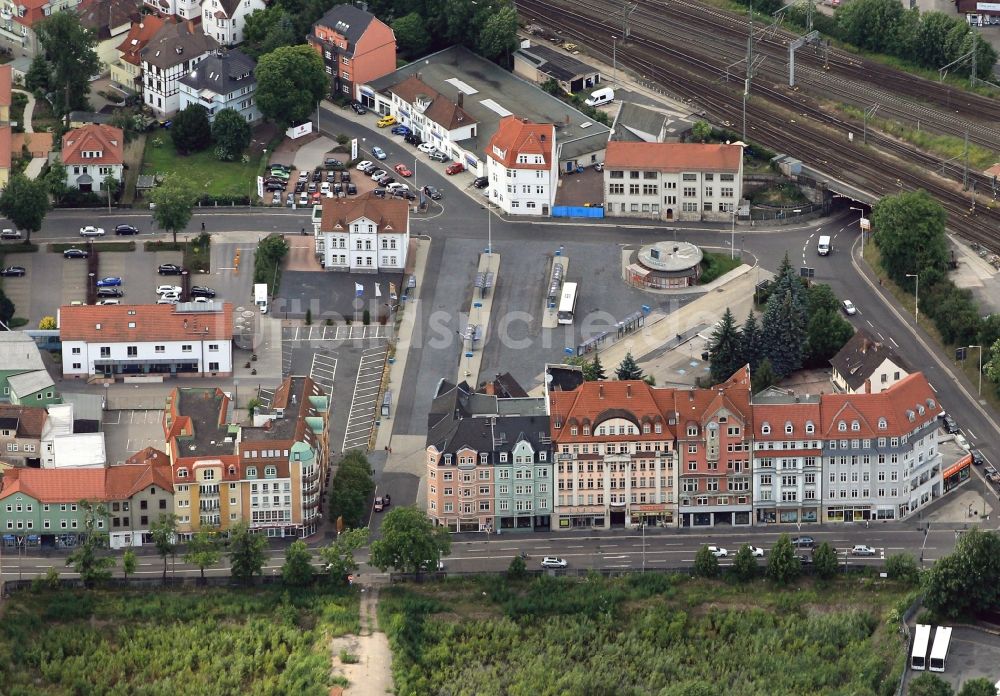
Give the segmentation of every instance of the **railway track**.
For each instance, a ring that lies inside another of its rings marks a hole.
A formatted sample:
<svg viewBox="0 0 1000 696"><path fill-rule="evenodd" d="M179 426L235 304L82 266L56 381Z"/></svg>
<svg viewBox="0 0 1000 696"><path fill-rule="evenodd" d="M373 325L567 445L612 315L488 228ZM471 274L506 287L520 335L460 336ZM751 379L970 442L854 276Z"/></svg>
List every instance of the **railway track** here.
<svg viewBox="0 0 1000 696"><path fill-rule="evenodd" d="M770 147L826 168L833 168L840 179L882 196L903 189L924 189L936 196L948 212L952 229L974 241L996 248L1000 217L996 212L986 209L981 197L975 214L969 214L970 204L965 196L927 173L928 159L939 165L935 159L895 141L887 143L898 156L914 157L913 170L891 162L857 143L847 142L846 128L859 132L857 126L815 109L782 92L758 86L754 91L785 111L781 116L755 98L746 103L748 123L752 124L748 137ZM619 52L619 61L649 79L665 87L682 100L698 104L717 121L740 121L743 94L719 81L726 66L695 57L633 31L628 48ZM581 16L579 10L593 7L579 0L569 9L554 4L549 0L516 0L519 11L603 52L610 52L613 33L618 27L609 20ZM804 113L806 123L795 117Z"/></svg>

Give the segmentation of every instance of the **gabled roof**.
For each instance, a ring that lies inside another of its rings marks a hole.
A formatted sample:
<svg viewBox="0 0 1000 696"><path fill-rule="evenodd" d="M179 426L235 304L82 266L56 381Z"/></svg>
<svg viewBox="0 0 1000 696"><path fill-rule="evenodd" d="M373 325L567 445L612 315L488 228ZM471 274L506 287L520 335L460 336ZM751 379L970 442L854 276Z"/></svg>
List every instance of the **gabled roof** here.
<svg viewBox="0 0 1000 696"><path fill-rule="evenodd" d="M423 115L448 130L476 123L475 119L460 106L424 83L417 74L408 77L390 87L389 91L395 94L404 101L412 105L416 104L418 100L430 102Z"/></svg>
<svg viewBox="0 0 1000 696"><path fill-rule="evenodd" d="M21 331L1 331L0 336L0 370L25 372L46 369L41 357L39 349L33 338Z"/></svg>
<svg viewBox="0 0 1000 696"><path fill-rule="evenodd" d="M859 329L830 361L831 366L839 373L852 391L858 391L887 359L906 372L910 371L906 364L894 350L886 344L877 341L863 329Z"/></svg>
<svg viewBox="0 0 1000 696"><path fill-rule="evenodd" d="M316 22L316 26L324 27L335 31L346 38L351 49L362 37L370 24L374 21L378 21L374 15L350 4L341 4L333 7L328 11Z"/></svg>
<svg viewBox="0 0 1000 696"><path fill-rule="evenodd" d="M122 54L122 60L138 67L141 62L141 51L163 26L166 23L174 23L174 17L162 17L150 14L143 17L141 22L134 23L123 41L116 50Z"/></svg>
<svg viewBox="0 0 1000 696"><path fill-rule="evenodd" d="M218 48L219 44L215 39L204 34L200 27L196 27L192 22L183 22L163 25L140 52L141 60L161 69L166 69L194 59Z"/></svg>
<svg viewBox="0 0 1000 696"><path fill-rule="evenodd" d="M851 439L902 436L935 419L943 411L923 373L918 372L909 375L886 390L875 394L824 394L821 399L821 436L830 439ZM884 418L884 429L878 426Z"/></svg>
<svg viewBox="0 0 1000 696"><path fill-rule="evenodd" d="M137 452L128 458L124 463L128 465L164 465L169 466L170 462L169 456L164 452L153 447L148 447Z"/></svg>
<svg viewBox="0 0 1000 696"><path fill-rule="evenodd" d="M548 169L552 164L552 155L555 137L555 127L551 124L539 124L511 115L501 119L499 126L487 146L487 155L507 168L511 168L515 166L519 169ZM543 164L523 163L517 162L518 155L542 155ZM496 150L501 151L503 155L497 154Z"/></svg>
<svg viewBox="0 0 1000 696"><path fill-rule="evenodd" d="M47 370L34 370L9 377L8 382L12 393L21 398L31 394L54 386L54 381Z"/></svg>
<svg viewBox="0 0 1000 696"><path fill-rule="evenodd" d="M391 198L380 199L368 193L356 197L344 198L323 198L320 232L347 232L351 223L363 217L373 221L376 225L378 233L404 234L408 233L408 218L409 208L406 200Z"/></svg>
<svg viewBox="0 0 1000 696"><path fill-rule="evenodd" d="M0 500L19 492L28 495L40 502L51 503L74 503L81 500L100 502L126 499L149 486L156 486L172 492L173 488L169 474L169 467L161 465L143 464L139 465L125 465L106 468L48 469L18 468L10 469L5 472L0 493Z"/></svg>
<svg viewBox="0 0 1000 696"><path fill-rule="evenodd" d="M76 9L78 15L83 26L94 31L99 40L111 38L111 30L126 24L139 20L142 15L141 11L143 4L142 0L82 0Z"/></svg>
<svg viewBox="0 0 1000 696"><path fill-rule="evenodd" d="M612 141L607 144L604 167L613 169L656 170L663 172L691 172L696 171L738 173L742 156L742 147L738 145L688 143L657 143Z"/></svg>
<svg viewBox="0 0 1000 696"><path fill-rule="evenodd" d="M218 0L221 10L217 10L214 15L218 18L233 18L240 5L241 0Z"/></svg>
<svg viewBox="0 0 1000 696"><path fill-rule="evenodd" d="M643 423L661 423L664 427L659 437L672 437L671 430L664 415L674 412L674 389L654 388L640 380L586 382L573 391L554 391L550 393L550 410L553 423L552 438L564 441L583 436L580 429L577 436L571 435L570 427L588 425L592 428L610 418L623 418L632 422L641 428ZM635 434L619 436L623 439L635 438ZM609 438L620 437L609 434Z"/></svg>
<svg viewBox="0 0 1000 696"><path fill-rule="evenodd" d="M612 139L618 141L647 142L657 142L663 132L668 119L667 115L644 106L630 102L623 102L620 107L614 125Z"/></svg>
<svg viewBox="0 0 1000 696"><path fill-rule="evenodd" d="M204 59L190 72L180 79L181 83L195 90L209 90L220 95L226 95L238 89L255 85L254 71L256 63L253 59L238 50L218 51Z"/></svg>
<svg viewBox="0 0 1000 696"><path fill-rule="evenodd" d="M571 56L544 45L540 44L520 48L514 52L514 57L519 57L534 65L536 69L552 78L560 81L569 82L575 78L596 73L596 69Z"/></svg>
<svg viewBox="0 0 1000 696"><path fill-rule="evenodd" d="M233 328L232 303L224 302L221 311L204 310L180 311L173 305L99 305L63 306L60 310L61 321L60 332L62 341L76 341L112 343L123 342L175 341L185 339L231 341Z"/></svg>
<svg viewBox="0 0 1000 696"><path fill-rule="evenodd" d="M17 420L17 437L34 438L40 438L47 418L47 413L44 408L38 407L8 404L0 404L0 418Z"/></svg>
<svg viewBox="0 0 1000 696"><path fill-rule="evenodd" d="M79 128L68 131L63 137L62 152L62 162L67 165L99 165L103 164L120 165L124 163L124 135L122 130L114 126L103 124L88 124ZM101 157L83 157L84 152L101 152Z"/></svg>

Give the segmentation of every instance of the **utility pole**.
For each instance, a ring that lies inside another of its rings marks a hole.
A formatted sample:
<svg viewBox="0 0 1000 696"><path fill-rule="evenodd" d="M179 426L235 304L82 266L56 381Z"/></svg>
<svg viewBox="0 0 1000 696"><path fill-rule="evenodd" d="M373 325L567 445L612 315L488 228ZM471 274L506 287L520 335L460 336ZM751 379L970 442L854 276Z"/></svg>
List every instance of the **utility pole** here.
<svg viewBox="0 0 1000 696"><path fill-rule="evenodd" d="M746 109L746 103L749 97L752 75L753 49L753 13L752 2L748 9L748 13L749 27L747 45L746 76L742 107L742 140L745 144L747 138Z"/></svg>
<svg viewBox="0 0 1000 696"><path fill-rule="evenodd" d="M971 57L971 65L970 84L973 88L976 86L977 76L977 52L978 34L973 27L971 31L973 37Z"/></svg>

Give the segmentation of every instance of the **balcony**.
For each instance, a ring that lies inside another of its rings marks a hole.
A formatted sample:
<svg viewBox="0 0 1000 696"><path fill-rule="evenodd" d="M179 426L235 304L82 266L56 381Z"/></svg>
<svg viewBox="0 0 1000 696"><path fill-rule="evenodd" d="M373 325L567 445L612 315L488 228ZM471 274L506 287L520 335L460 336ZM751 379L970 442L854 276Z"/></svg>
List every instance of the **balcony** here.
<svg viewBox="0 0 1000 696"><path fill-rule="evenodd" d="M302 487L302 496L310 496L319 493L320 489L320 485L318 481L316 481L309 485Z"/></svg>
<svg viewBox="0 0 1000 696"><path fill-rule="evenodd" d="M212 501L204 501L204 500L199 503L199 510L203 512L210 511L216 511L220 510L220 503L218 500Z"/></svg>
<svg viewBox="0 0 1000 696"><path fill-rule="evenodd" d="M317 467L312 475L303 475L302 480L303 485L315 482L319 479L319 471Z"/></svg>
<svg viewBox="0 0 1000 696"><path fill-rule="evenodd" d="M311 498L305 499L303 501L303 510L310 510L318 507L320 503L320 496L316 496Z"/></svg>

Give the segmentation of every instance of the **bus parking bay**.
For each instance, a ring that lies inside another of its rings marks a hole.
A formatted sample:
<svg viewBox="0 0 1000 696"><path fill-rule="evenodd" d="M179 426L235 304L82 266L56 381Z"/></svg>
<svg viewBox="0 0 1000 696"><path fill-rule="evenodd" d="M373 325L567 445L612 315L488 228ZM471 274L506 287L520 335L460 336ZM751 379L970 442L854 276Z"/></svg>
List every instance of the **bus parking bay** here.
<svg viewBox="0 0 1000 696"><path fill-rule="evenodd" d="M965 626L957 626L952 628L949 645L943 671L933 670L934 674L950 684L956 692L964 682L976 678L987 678L994 684L1000 676L997 672L996 665L1000 663L1000 635ZM929 669L934 651L934 643L937 631L931 630L928 642L926 663ZM907 683L925 671L911 668L906 670L906 679ZM912 666L916 633L915 629L911 628L910 658ZM907 688L904 683L904 694Z"/></svg>

